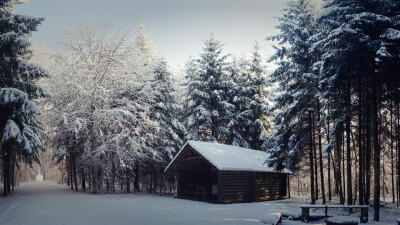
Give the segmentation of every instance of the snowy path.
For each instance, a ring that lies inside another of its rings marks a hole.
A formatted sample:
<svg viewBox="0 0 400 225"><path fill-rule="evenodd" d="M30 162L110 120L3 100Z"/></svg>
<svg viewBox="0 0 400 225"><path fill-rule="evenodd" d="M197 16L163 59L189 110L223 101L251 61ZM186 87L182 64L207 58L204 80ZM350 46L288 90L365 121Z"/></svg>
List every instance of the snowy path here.
<svg viewBox="0 0 400 225"><path fill-rule="evenodd" d="M50 182L28 182L20 185L14 193L12 197L0 199L0 225L43 225L47 224L56 225L109 225L113 224L130 225L154 225L158 224L169 225L206 225L210 224L235 225L262 225L261 220L265 214L282 210L293 213L301 213L297 203L293 204L287 201L276 201L222 205L223 204L214 204L149 195L130 195L122 194L96 195L84 193L77 193L70 190L65 186ZM298 221L284 221L281 225L299 225Z"/></svg>

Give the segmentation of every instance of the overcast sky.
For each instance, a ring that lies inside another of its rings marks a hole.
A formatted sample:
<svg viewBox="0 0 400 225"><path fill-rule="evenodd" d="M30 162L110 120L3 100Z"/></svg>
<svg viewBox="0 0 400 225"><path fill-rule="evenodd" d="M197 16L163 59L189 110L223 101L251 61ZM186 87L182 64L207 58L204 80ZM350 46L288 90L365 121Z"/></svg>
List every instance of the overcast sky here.
<svg viewBox="0 0 400 225"><path fill-rule="evenodd" d="M18 5L15 9L16 13L41 17L45 17L45 21L39 26L39 31L33 34L33 43L42 46L47 46L56 51L61 51L63 46L59 43L64 42L64 35L68 28L83 22L93 23L99 25L107 23L118 29L136 29L141 22L145 25L155 43L158 52L164 55L169 61L172 67L180 66L191 55L196 56L202 51L203 41L213 32L216 38L225 44L224 54L230 53L237 54L250 52L255 41L259 41L262 47L263 58L272 53L271 43L264 41L265 37L278 33L274 28L277 23L276 17L281 15L281 11L288 0L139 0L31 0L26 4Z"/></svg>

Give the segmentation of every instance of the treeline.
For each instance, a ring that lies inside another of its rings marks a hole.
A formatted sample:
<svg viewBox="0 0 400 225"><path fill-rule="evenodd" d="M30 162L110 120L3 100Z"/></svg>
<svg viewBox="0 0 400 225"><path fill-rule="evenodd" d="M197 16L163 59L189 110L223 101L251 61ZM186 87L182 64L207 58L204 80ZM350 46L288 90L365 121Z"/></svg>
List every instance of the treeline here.
<svg viewBox="0 0 400 225"><path fill-rule="evenodd" d="M351 0L340 0L326 1L321 9L308 0L296 0L289 4L277 27L281 32L269 39L280 41L276 52L270 61L277 61L279 68L271 74L271 79L279 85L280 94L275 97L273 106L275 130L272 136L274 147L269 151L272 155L271 165L278 169L288 168L296 172L307 166L311 183L310 190L312 204L320 196L324 205L327 194L330 201L333 194L338 195L342 204L368 204L373 193L374 220L379 220L380 197L384 187L385 164L381 161L387 158L391 180L392 202L399 201L400 141L400 67L400 3L396 1L372 0L355 1Z"/></svg>
<svg viewBox="0 0 400 225"><path fill-rule="evenodd" d="M175 181L173 176L166 177L162 171L187 139L219 142L257 149L266 149L268 124L267 113L265 70L259 51L258 43L254 47L251 59L222 54L222 44L211 35L204 43L204 51L196 58L190 59L185 67L184 82L175 80L165 59L154 52L154 44L142 24L134 35L129 32L118 32L108 25L100 26L81 25L76 27L68 34L64 43L65 50L60 56L38 50L32 54L28 38L43 19L35 19L12 14L15 1L6 1L1 7L1 16L10 23L1 32L4 42L2 54L1 97L1 142L4 195L14 186L15 171L21 159L29 164L39 161L39 150L48 149L54 152L53 157L63 171L61 181L66 183L73 189L94 192L115 192L118 185L128 193L132 190L139 191L144 188L151 192L170 192L174 189ZM17 18L21 26L13 27ZM33 100L44 110L40 112ZM45 66L46 71L32 62Z"/></svg>
<svg viewBox="0 0 400 225"><path fill-rule="evenodd" d="M65 169L65 175L62 179L73 189L86 191L108 193L115 192L118 187L126 192L146 190L151 193L172 192L175 188L175 177L163 174L164 169L186 140L214 141L256 149L265 149L268 125L266 118L267 106L265 84L265 69L256 43L250 60L240 57L222 55L222 44L211 35L205 42L203 53L187 62L184 78L181 84L175 80L165 60L154 52L154 44L142 24L134 34L111 31L109 26L99 27L87 25L81 25L69 33L65 51L62 55L47 57L36 57L35 60L49 69L54 77L43 84L54 94L51 100L42 103L43 108L47 108L43 121L47 125L50 142L48 146L55 150L54 157Z"/></svg>
<svg viewBox="0 0 400 225"><path fill-rule="evenodd" d="M54 157L58 163L62 162L66 170L66 182L78 192L79 185L85 192L87 188L92 192L115 192L116 185L124 186L128 194L133 189L140 192L139 175L143 173L144 179L149 179L148 191L152 192L166 186L166 179L162 178L165 165L182 145L184 128L178 119L182 107L176 103L174 80L165 60L154 53L154 45L142 25L133 37L130 33L113 32L109 26L97 27L83 24L69 33L64 54L53 57L49 66L54 76L47 85L53 94L53 98L45 104L50 108L47 112L51 147L55 150Z"/></svg>
<svg viewBox="0 0 400 225"><path fill-rule="evenodd" d="M38 160L38 152L43 145L40 136L42 129L46 134L46 147L54 150L54 157L66 170L65 180L77 192L79 187L94 192L114 192L118 184L128 193L145 187L151 192L173 190L174 177L164 177L163 170L186 140L212 141L265 151L271 154L269 165L279 170L288 169L296 173L309 176L312 204L321 197L324 204L336 194L342 204L369 204L372 193L374 197L374 219L379 220L379 198L387 186L385 178L389 169L392 201L399 204L400 186L400 87L400 5L399 1L373 0L327 0L321 8L309 0L295 0L289 3L277 27L280 33L267 39L278 42L276 51L269 61L279 65L274 72L267 74L256 43L250 59L222 54L223 45L211 35L204 43L203 52L186 62L183 81L179 84L169 69L166 60L155 53L153 42L142 25L133 36L130 32L116 32L108 26L97 27L86 25L73 29L66 38L64 54L50 57L38 57L32 60L45 66L53 74L52 78L40 82L52 95L34 82L41 77L49 77L47 71L28 61L31 54L28 38L42 20L11 14L15 1L4 1L0 4L1 18L5 21L0 30L1 65L0 88L0 136L4 189L6 194L12 185L13 171L21 160L30 163ZM42 99L39 104L45 110L40 118L44 126L37 122L39 111L33 99ZM270 96L269 90L274 90L274 96Z"/></svg>

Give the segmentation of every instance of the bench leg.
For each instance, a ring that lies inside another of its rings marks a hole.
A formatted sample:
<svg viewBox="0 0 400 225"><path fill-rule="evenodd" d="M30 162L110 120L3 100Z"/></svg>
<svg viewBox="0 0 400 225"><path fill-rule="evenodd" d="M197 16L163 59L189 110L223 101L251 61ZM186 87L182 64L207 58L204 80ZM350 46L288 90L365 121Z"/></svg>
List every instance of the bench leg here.
<svg viewBox="0 0 400 225"><path fill-rule="evenodd" d="M301 218L301 222L303 222L308 223L309 221L309 208L302 208Z"/></svg>
<svg viewBox="0 0 400 225"><path fill-rule="evenodd" d="M327 220L328 212L328 208L329 207L325 206L325 216L324 220L326 223Z"/></svg>
<svg viewBox="0 0 400 225"><path fill-rule="evenodd" d="M361 208L361 212L360 223L367 223L368 221L368 208Z"/></svg>

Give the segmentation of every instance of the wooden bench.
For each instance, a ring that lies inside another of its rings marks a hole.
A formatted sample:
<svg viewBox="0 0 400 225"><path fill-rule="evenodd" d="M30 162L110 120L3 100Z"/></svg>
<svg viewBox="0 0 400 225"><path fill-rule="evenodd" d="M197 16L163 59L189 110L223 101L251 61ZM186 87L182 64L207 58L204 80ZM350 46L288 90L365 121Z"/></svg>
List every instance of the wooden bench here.
<svg viewBox="0 0 400 225"><path fill-rule="evenodd" d="M300 206L302 210L301 215L301 221L304 222L308 223L309 221L310 216L309 211L310 213L310 208L320 208L325 209L325 222L328 215L328 208L350 208L348 209L361 208L360 223L367 223L368 221L368 212L369 206L367 205L318 205L306 204Z"/></svg>

